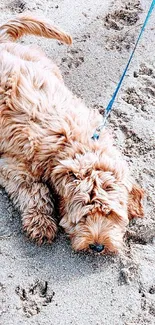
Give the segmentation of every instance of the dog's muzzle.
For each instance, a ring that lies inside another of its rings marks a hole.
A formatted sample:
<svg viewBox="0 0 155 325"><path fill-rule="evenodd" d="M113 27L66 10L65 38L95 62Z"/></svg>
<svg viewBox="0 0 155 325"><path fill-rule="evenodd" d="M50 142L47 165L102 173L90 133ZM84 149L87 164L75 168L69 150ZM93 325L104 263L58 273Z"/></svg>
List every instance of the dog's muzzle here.
<svg viewBox="0 0 155 325"><path fill-rule="evenodd" d="M90 243L89 248L95 252L98 252L99 253L103 251L104 249L104 245L95 244L91 244Z"/></svg>

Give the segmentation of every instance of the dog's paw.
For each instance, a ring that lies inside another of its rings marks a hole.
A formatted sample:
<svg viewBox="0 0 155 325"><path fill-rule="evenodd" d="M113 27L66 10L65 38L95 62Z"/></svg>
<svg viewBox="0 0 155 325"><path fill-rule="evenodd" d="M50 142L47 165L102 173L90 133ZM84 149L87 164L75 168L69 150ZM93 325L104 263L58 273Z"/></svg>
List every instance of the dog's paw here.
<svg viewBox="0 0 155 325"><path fill-rule="evenodd" d="M35 212L31 214L29 213L24 213L23 216L23 228L27 235L30 239L35 241L39 245L43 244L44 242L51 243L55 237L57 232L57 226L55 220L50 216L44 214L40 212L39 213Z"/></svg>

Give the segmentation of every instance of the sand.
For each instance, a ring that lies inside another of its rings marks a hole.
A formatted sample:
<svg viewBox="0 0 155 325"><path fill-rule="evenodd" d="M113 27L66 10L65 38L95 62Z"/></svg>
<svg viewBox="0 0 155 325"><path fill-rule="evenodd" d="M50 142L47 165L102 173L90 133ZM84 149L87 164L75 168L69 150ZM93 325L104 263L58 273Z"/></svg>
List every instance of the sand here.
<svg viewBox="0 0 155 325"><path fill-rule="evenodd" d="M109 122L109 126L113 131L117 145L126 157L135 178L146 190L145 207L145 219L133 221L128 228L127 251L123 256L112 257L106 256L95 256L82 253L78 254L72 251L70 244L65 235L61 232L55 242L50 246L46 245L39 247L28 241L22 231L20 217L3 189L0 189L1 243L0 275L1 287L1 319L3 325L92 325L133 325L155 324L155 221L153 207L154 177L153 156L154 136L153 129L155 122L154 112L155 94L155 9L146 30L138 47L131 65L115 103ZM44 14L58 24L72 35L74 42L71 48L65 46L55 41L30 37L25 38L23 42L39 44L46 52L61 68L66 84L90 106L103 110L110 99L129 56L150 4L151 0L110 1L95 0L48 0L20 1L0 0L0 23L18 13L26 11Z"/></svg>

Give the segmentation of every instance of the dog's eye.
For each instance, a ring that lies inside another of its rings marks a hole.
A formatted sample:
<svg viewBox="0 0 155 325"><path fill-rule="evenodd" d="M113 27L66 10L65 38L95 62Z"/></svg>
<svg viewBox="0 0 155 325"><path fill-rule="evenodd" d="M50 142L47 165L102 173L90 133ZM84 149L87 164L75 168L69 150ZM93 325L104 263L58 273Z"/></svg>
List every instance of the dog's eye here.
<svg viewBox="0 0 155 325"><path fill-rule="evenodd" d="M68 175L72 177L73 179L77 180L77 176L72 172L68 172Z"/></svg>
<svg viewBox="0 0 155 325"><path fill-rule="evenodd" d="M113 190L112 186L107 186L103 189L107 192L112 191Z"/></svg>
<svg viewBox="0 0 155 325"><path fill-rule="evenodd" d="M68 173L71 178L71 181L76 182L74 183L79 184L80 181L78 176L73 173L74 172L70 172Z"/></svg>

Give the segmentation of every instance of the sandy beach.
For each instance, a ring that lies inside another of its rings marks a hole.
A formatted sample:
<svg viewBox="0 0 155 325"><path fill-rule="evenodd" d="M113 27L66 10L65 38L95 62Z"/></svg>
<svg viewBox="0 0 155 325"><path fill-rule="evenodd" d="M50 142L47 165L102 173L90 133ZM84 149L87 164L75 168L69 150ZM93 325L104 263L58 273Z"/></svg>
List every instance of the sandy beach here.
<svg viewBox="0 0 155 325"><path fill-rule="evenodd" d="M44 245L40 247L28 240L22 230L20 215L16 211L4 190L0 187L0 242L1 246L0 267L1 322L4 325L155 325L155 213L154 208L155 186L155 171L154 167L155 137L154 127L155 123L155 13L154 9L118 95L108 122L108 127L112 130L116 143L126 158L130 166L132 174L136 180L145 190L145 218L133 220L128 228L126 239L127 251L120 256L94 256L87 253L76 253L72 251L70 243L65 234L60 230L57 238L52 245ZM71 0L37 0L31 1L13 0L0 0L0 24L20 13L25 12L44 15L69 33L73 39L73 45L69 47L53 40L31 37L25 37L21 42L39 45L49 57L53 59L61 69L66 85L89 106L96 108L103 112L113 93L129 57L149 8L151 0L95 0Z"/></svg>

